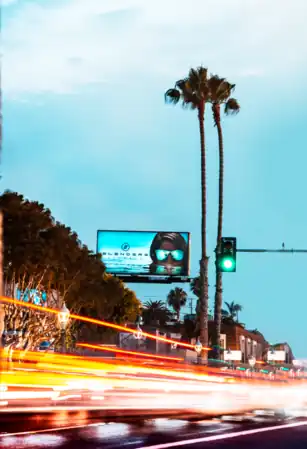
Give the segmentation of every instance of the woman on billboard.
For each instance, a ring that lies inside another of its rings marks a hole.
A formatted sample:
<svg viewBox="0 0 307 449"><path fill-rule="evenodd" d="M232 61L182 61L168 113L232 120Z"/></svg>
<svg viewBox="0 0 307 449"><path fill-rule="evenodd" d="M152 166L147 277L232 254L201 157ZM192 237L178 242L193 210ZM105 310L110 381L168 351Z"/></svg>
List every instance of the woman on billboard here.
<svg viewBox="0 0 307 449"><path fill-rule="evenodd" d="M189 262L188 245L186 241L180 233L174 232L161 232L156 234L151 244L150 251L150 256L153 262L150 266L150 273L158 275L181 276L188 276L188 268Z"/></svg>

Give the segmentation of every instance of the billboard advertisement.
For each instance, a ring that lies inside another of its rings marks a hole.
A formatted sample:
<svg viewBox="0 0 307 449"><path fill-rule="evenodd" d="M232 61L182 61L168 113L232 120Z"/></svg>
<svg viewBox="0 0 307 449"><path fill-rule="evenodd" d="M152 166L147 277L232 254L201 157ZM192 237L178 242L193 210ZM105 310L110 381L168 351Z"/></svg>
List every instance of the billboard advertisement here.
<svg viewBox="0 0 307 449"><path fill-rule="evenodd" d="M119 276L145 276L150 277L154 276L167 277L189 277L190 243L190 236L188 232L164 232L142 231L109 231L99 230L97 234L97 252L101 254L107 272Z"/></svg>

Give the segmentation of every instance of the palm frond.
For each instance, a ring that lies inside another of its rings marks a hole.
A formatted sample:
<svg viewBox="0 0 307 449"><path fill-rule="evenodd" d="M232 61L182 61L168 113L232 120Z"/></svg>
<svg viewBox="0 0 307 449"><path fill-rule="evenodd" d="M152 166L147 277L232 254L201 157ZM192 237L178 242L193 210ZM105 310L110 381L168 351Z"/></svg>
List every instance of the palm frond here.
<svg viewBox="0 0 307 449"><path fill-rule="evenodd" d="M183 108L187 109L191 109L193 110L197 108L199 106L200 102L200 101L196 94L192 93L190 93L186 91L187 92L184 92L182 100L182 104Z"/></svg>
<svg viewBox="0 0 307 449"><path fill-rule="evenodd" d="M197 67L197 72L200 82L203 83L207 82L208 69L201 65L202 66Z"/></svg>
<svg viewBox="0 0 307 449"><path fill-rule="evenodd" d="M222 89L221 88L223 85L225 81L225 79L223 78L221 78L217 75L211 75L208 81L208 86L210 93L210 101L213 103L218 103L219 101L219 94Z"/></svg>
<svg viewBox="0 0 307 449"><path fill-rule="evenodd" d="M221 78L217 75L211 75L208 81L208 84L210 92L210 101L213 103L217 103L221 104L227 102L231 94L235 88L235 85L228 82L225 78Z"/></svg>
<svg viewBox="0 0 307 449"><path fill-rule="evenodd" d="M183 90L187 89L187 85L188 79L186 78L182 78L184 79L181 79L177 81L176 81L175 85L175 89L179 90L180 91L185 91Z"/></svg>
<svg viewBox="0 0 307 449"><path fill-rule="evenodd" d="M190 93L194 95L197 98L198 102L203 101L203 100L207 101L208 93L209 92L208 85L207 72L208 74L207 68L203 67L204 66L200 66L195 69L193 68L190 69L186 83L187 87L189 86Z"/></svg>
<svg viewBox="0 0 307 449"><path fill-rule="evenodd" d="M243 306L239 304L234 304L234 305L233 307L236 312L241 312L243 310Z"/></svg>
<svg viewBox="0 0 307 449"><path fill-rule="evenodd" d="M176 105L180 101L181 95L180 91L179 90L175 88L171 88L166 91L164 96L166 104L167 103Z"/></svg>
<svg viewBox="0 0 307 449"><path fill-rule="evenodd" d="M198 89L199 83L199 79L198 70L193 68L192 67L189 71L188 78L191 88L194 91Z"/></svg>
<svg viewBox="0 0 307 449"><path fill-rule="evenodd" d="M225 317L228 316L229 316L229 312L227 310L223 309L221 309L221 315Z"/></svg>
<svg viewBox="0 0 307 449"><path fill-rule="evenodd" d="M225 105L225 109L224 110L226 115L233 115L239 113L240 109L240 106L238 102L235 98L229 98L226 103Z"/></svg>
<svg viewBox="0 0 307 449"><path fill-rule="evenodd" d="M166 91L165 96L165 103L178 104L181 100L183 109L193 109L191 110L199 109L200 105L205 103L209 101L208 72L207 68L200 66L199 67L190 69L187 77L183 78L175 82L175 87Z"/></svg>

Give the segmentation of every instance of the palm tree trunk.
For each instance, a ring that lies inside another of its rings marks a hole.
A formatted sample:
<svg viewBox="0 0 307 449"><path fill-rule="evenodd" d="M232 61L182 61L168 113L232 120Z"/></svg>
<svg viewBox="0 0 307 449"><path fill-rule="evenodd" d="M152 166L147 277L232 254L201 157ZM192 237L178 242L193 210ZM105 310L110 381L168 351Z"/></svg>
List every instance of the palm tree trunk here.
<svg viewBox="0 0 307 449"><path fill-rule="evenodd" d="M204 127L205 109L205 104L203 101L198 108L199 129L200 131L201 155L201 249L200 272L200 341L203 347L208 347L208 263L209 259L206 250L206 215L207 211L206 196L206 164L205 141L205 131ZM207 358L207 352L203 350L200 355L200 362L206 362Z"/></svg>
<svg viewBox="0 0 307 449"><path fill-rule="evenodd" d="M0 299L3 294L3 216L2 209L0 209ZM2 337L4 330L4 304L1 302L1 298L0 300L0 349L2 346Z"/></svg>
<svg viewBox="0 0 307 449"><path fill-rule="evenodd" d="M4 329L5 321L4 323L5 316L4 305L1 301L1 297L3 294L3 227L3 213L1 208L0 211L0 385L2 382L2 372L4 369L4 353L3 349L2 340ZM1 398L1 393L0 395L0 400Z"/></svg>
<svg viewBox="0 0 307 449"><path fill-rule="evenodd" d="M224 176L224 157L223 138L220 115L220 104L213 104L212 109L213 111L214 121L216 125L218 134L219 152L219 177L218 200L218 218L217 235L216 258L216 285L215 296L214 319L214 324L213 345L217 347L215 354L216 358L220 360L220 345L221 325L222 313L221 315L222 305L222 273L218 271L217 262L217 251L219 251L222 237L223 215L223 198Z"/></svg>
<svg viewBox="0 0 307 449"><path fill-rule="evenodd" d="M3 212L1 207L0 209L0 299L3 294L3 239ZM4 304L0 302L0 365L1 363L2 355L1 351L2 345L2 338L4 330L4 325L5 325L4 321L5 317ZM0 152L2 151L2 96L0 92ZM0 157L2 156L1 152ZM0 369L1 371L1 364Z"/></svg>

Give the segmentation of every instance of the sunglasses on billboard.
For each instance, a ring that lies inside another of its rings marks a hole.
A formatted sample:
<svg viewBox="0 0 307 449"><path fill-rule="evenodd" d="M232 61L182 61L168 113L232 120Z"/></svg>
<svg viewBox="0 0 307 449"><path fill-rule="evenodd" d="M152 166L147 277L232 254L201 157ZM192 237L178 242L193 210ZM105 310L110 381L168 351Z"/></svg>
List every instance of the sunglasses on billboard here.
<svg viewBox="0 0 307 449"><path fill-rule="evenodd" d="M161 261L166 261L169 255L170 255L173 260L177 262L179 262L183 260L184 256L184 251L180 250L174 250L170 251L170 250L159 249L155 251L156 256L158 261L163 262Z"/></svg>

